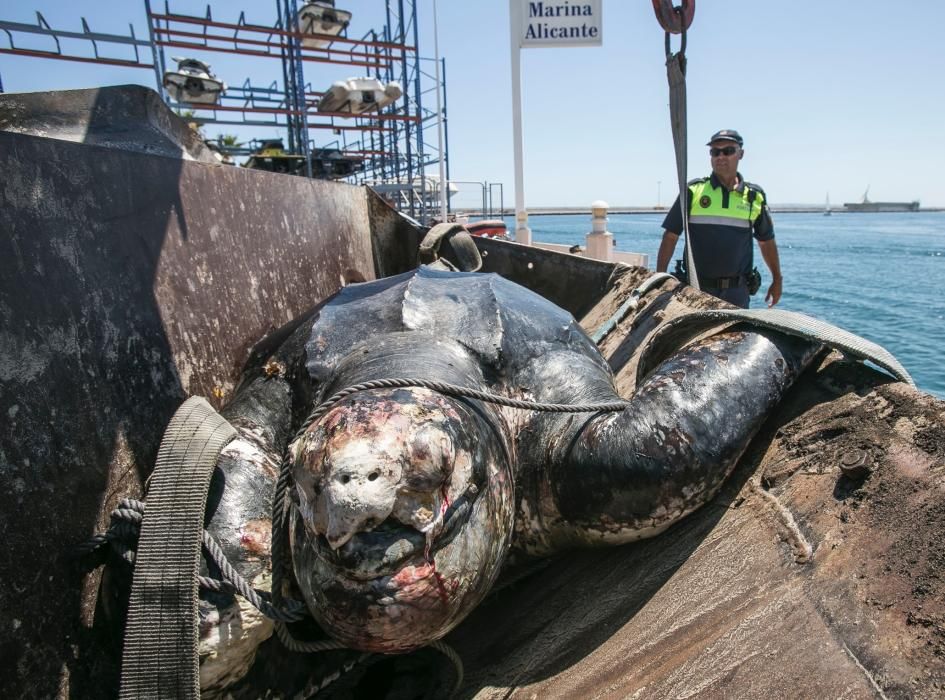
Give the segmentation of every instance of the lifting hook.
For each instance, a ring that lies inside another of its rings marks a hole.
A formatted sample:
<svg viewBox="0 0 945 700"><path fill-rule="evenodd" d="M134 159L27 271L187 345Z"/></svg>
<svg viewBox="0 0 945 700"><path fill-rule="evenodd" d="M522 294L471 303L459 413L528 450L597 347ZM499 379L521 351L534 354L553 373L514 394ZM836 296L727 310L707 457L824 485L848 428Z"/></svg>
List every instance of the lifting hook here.
<svg viewBox="0 0 945 700"><path fill-rule="evenodd" d="M695 0L682 0L682 6L673 6L672 0L651 0L658 22L667 33L677 34L684 33L692 21L695 9Z"/></svg>

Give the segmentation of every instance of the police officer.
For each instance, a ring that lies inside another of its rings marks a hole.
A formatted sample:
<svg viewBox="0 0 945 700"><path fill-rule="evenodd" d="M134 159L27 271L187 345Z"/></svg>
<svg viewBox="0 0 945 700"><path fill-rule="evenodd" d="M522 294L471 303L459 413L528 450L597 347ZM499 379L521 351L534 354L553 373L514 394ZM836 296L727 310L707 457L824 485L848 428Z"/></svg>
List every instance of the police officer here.
<svg viewBox="0 0 945 700"><path fill-rule="evenodd" d="M709 140L712 175L689 182L689 237L700 288L706 292L742 308L749 307L749 288L753 267L752 236L757 240L763 258L772 275L772 281L765 299L769 307L778 303L782 293L782 278L772 222L763 190L756 185L746 182L736 168L744 154L742 137L736 130L720 130ZM657 257L657 271L665 273L683 226L678 196L663 223L664 233Z"/></svg>

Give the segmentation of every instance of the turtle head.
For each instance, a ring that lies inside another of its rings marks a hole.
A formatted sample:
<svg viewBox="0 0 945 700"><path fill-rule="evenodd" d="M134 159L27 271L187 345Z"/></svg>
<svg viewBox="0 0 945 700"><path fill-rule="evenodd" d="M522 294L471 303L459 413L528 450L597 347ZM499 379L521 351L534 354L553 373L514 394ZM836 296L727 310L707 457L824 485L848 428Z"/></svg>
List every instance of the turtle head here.
<svg viewBox="0 0 945 700"><path fill-rule="evenodd" d="M293 446L294 508L289 523L294 572L306 602L327 633L353 648L386 653L408 651L442 637L469 613L488 591L496 577L510 543L514 503L512 473L494 420L468 403L419 388L360 392L338 404L310 427Z"/></svg>

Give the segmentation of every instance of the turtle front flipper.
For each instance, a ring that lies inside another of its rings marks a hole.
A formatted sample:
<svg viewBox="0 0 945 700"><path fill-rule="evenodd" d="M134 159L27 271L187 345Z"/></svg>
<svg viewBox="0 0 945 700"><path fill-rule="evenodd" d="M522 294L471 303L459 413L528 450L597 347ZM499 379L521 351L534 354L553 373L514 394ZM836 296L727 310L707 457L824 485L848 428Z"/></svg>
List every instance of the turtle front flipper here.
<svg viewBox="0 0 945 700"><path fill-rule="evenodd" d="M311 397L317 389L308 377L304 367L304 344L310 332L310 323L303 323L286 337L276 337L270 348L250 362L233 397L220 412L236 428L238 436L221 451L211 482L208 496L206 530L220 546L228 562L255 590L268 591L271 587L272 503L283 455L301 414L310 409ZM273 622L241 595L203 591L199 602L200 628L199 645L201 694L206 697L218 694L244 676L253 662L258 648L273 633ZM221 574L211 565L204 573L215 579Z"/></svg>
<svg viewBox="0 0 945 700"><path fill-rule="evenodd" d="M763 422L816 352L812 343L775 332L733 330L690 345L663 363L638 389L624 412L597 415L585 424L551 464L548 477L558 517L552 533L553 540L587 544L616 544L653 536L712 499Z"/></svg>

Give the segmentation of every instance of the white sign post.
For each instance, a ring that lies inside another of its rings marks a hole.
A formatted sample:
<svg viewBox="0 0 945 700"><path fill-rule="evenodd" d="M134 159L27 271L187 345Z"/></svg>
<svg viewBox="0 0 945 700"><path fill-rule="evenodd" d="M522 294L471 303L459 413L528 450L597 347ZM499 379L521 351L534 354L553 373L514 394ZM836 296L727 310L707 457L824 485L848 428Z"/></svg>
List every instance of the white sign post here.
<svg viewBox="0 0 945 700"><path fill-rule="evenodd" d="M528 216L524 203L523 142L520 49L532 47L559 47L602 46L602 0L549 2L525 0L509 0L510 16L512 102L516 222L515 241L525 245L531 245L531 232L527 224Z"/></svg>

